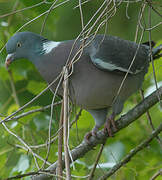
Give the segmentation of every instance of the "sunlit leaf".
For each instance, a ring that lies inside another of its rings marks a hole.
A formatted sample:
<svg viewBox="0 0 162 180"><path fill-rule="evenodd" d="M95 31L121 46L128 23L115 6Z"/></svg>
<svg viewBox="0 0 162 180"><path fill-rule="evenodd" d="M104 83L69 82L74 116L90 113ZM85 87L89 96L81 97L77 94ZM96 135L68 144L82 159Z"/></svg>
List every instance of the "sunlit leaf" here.
<svg viewBox="0 0 162 180"><path fill-rule="evenodd" d="M21 155L19 160L17 164L13 169L11 173L15 172L15 171L23 173L29 168L29 157L26 155Z"/></svg>
<svg viewBox="0 0 162 180"><path fill-rule="evenodd" d="M34 81L30 81L27 86L27 90L31 92L32 94L36 95L40 93L40 92L46 88L46 83Z"/></svg>

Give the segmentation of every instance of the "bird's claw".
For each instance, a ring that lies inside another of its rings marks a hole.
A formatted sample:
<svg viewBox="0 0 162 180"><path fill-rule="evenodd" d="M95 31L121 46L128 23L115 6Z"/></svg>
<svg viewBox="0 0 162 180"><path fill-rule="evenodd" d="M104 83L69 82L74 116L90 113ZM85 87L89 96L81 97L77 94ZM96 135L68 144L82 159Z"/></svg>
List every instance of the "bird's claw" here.
<svg viewBox="0 0 162 180"><path fill-rule="evenodd" d="M115 124L114 115L112 114L106 121L104 128L104 131L106 134L107 132L109 137L113 137L114 136L111 128L112 126L116 132L117 128Z"/></svg>
<svg viewBox="0 0 162 180"><path fill-rule="evenodd" d="M91 136L96 137L97 137L97 132L93 130L89 132L84 136L85 141L88 143L91 142L89 140Z"/></svg>

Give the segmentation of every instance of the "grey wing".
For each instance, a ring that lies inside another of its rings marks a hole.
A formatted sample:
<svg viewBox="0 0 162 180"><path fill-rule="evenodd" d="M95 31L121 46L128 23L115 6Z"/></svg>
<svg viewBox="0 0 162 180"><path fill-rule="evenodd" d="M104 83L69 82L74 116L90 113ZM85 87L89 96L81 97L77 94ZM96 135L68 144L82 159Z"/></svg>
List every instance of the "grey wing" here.
<svg viewBox="0 0 162 180"><path fill-rule="evenodd" d="M92 41L88 48L88 52L92 62L98 67L98 68L110 71L119 70L117 71L125 72L130 71L127 73L134 74L138 73L140 72L149 65L149 50L148 46L141 44L138 48L138 44L135 43L130 41L124 40L114 36L111 36L97 35Z"/></svg>

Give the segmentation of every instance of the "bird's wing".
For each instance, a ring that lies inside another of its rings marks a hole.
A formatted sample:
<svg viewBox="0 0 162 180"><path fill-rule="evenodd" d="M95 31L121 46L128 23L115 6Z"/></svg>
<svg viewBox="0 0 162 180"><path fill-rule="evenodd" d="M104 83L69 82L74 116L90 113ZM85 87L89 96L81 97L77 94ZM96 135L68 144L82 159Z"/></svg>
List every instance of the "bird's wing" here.
<svg viewBox="0 0 162 180"><path fill-rule="evenodd" d="M133 42L121 39L117 37L111 36L97 35L94 39L90 37L88 41L92 41L87 49L87 50L93 64L97 66L98 68L109 71L114 71L127 72L131 74L135 74L141 72L144 68L148 66L149 62L149 48L145 45L139 45Z"/></svg>

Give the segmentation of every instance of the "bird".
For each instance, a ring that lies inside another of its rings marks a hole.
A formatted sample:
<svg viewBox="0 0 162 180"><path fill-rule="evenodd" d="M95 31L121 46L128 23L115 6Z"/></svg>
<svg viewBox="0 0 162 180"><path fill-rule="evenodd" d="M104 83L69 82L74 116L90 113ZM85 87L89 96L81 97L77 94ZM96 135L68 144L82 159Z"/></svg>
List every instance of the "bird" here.
<svg viewBox="0 0 162 180"><path fill-rule="evenodd" d="M32 62L36 67L40 74L48 84L52 83L59 75L62 71L65 65L69 64L69 70L71 69L71 75L69 75L69 97L72 103L89 112L95 120L95 125L91 131L86 134L85 138L88 140L91 136L95 136L100 128L104 125L104 130L109 136L113 136L112 127L116 130L115 117L122 112L125 103L128 98L139 89L140 89L144 80L144 76L148 72L148 68L151 60L151 54L154 60L156 59L162 49L162 45L159 46L150 50L150 43L137 44L137 43L127 40L122 39L116 36L98 34L98 35L88 37L84 39L78 39L62 41L53 41L33 32L26 31L24 32L18 32L9 39L6 45L7 56L5 63L7 68L13 61L24 58ZM58 80L52 84L50 88L53 93L56 91ZM57 90L58 95L63 96L63 89L61 85ZM155 46L152 41L152 46Z"/></svg>

